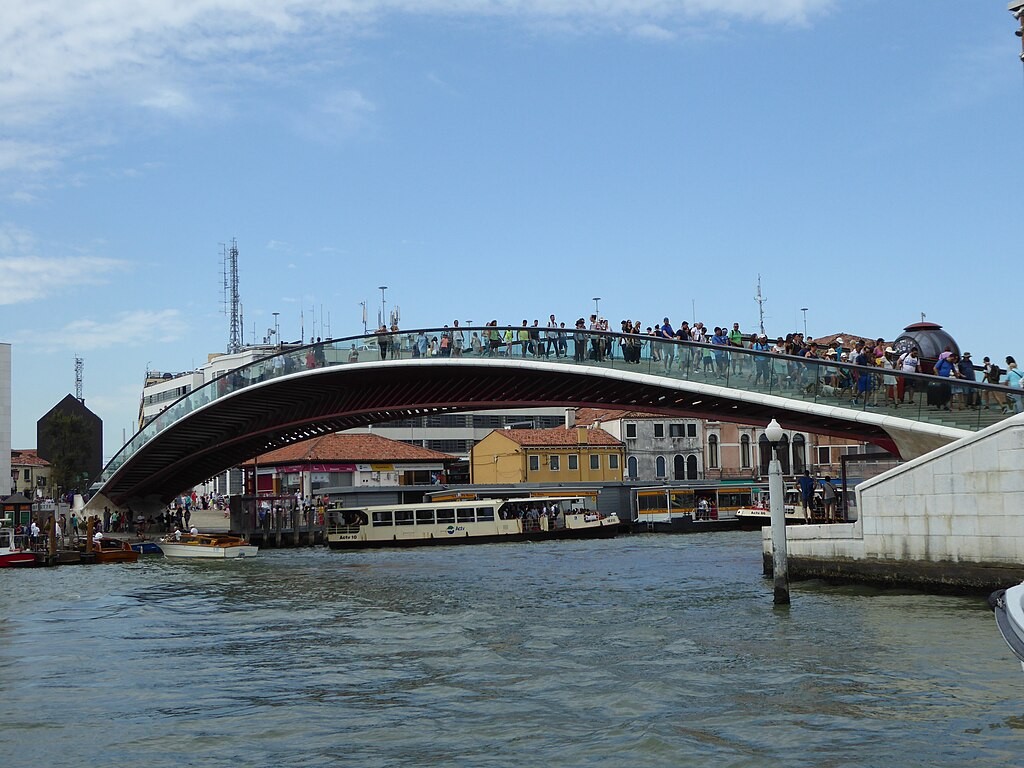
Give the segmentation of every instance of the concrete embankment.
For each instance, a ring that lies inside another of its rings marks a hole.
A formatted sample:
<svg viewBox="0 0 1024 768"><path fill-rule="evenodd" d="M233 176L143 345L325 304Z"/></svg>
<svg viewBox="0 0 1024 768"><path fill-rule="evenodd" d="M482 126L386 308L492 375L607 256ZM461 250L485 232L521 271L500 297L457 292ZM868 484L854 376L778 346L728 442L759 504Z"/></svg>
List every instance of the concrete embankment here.
<svg viewBox="0 0 1024 768"><path fill-rule="evenodd" d="M1024 415L1019 415L903 464L857 487L858 522L849 524L824 526L792 526L786 531L791 579L820 578L836 581L915 587L931 591L982 592L1024 581ZM763 540L766 573L771 573L771 541L766 528Z"/></svg>

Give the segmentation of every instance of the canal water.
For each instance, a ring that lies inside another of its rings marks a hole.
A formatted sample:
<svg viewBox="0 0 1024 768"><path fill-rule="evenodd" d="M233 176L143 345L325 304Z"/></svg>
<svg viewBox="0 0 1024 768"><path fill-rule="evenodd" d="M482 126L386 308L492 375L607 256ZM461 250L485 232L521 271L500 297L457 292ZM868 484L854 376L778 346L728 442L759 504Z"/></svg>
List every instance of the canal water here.
<svg viewBox="0 0 1024 768"><path fill-rule="evenodd" d="M249 561L202 563L150 558L136 564L0 572L0 754L4 765L84 766L713 766L1008 766L1024 764L1024 673L1003 644L983 599L798 583L790 610L772 608L770 583L762 579L759 533L644 535L597 542L560 542L347 553L313 550L268 551Z"/></svg>

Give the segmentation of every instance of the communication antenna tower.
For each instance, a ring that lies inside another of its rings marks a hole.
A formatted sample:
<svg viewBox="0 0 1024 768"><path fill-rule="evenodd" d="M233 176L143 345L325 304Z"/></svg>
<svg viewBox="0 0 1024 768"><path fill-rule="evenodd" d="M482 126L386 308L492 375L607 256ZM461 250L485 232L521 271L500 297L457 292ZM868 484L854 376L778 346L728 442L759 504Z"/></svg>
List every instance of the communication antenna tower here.
<svg viewBox="0 0 1024 768"><path fill-rule="evenodd" d="M390 325L393 326L400 325L400 307L396 304L390 312Z"/></svg>
<svg viewBox="0 0 1024 768"><path fill-rule="evenodd" d="M765 316L764 311L764 304L766 303L766 299L762 296L761 287L761 275L758 273L757 290L757 295L754 297L759 306L759 331L761 334L765 334L764 320Z"/></svg>
<svg viewBox="0 0 1024 768"><path fill-rule="evenodd" d="M77 356L74 358L75 366L75 396L78 401L84 405L83 382L84 361L83 358Z"/></svg>
<svg viewBox="0 0 1024 768"><path fill-rule="evenodd" d="M223 274L223 285L225 310L229 317L229 337L227 350L229 354L238 352L242 349L241 332L242 327L240 299L239 293L238 252L236 239L232 238L230 245L222 244L221 251Z"/></svg>

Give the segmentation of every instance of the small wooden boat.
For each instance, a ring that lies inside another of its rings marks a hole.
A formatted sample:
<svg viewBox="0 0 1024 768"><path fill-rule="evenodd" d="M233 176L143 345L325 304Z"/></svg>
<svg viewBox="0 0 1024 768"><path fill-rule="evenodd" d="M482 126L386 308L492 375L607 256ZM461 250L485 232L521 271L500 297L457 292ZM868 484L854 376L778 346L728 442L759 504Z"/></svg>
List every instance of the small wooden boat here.
<svg viewBox="0 0 1024 768"><path fill-rule="evenodd" d="M34 553L25 549L16 543L13 529L3 527L0 531L0 567L28 567L36 565L36 559Z"/></svg>
<svg viewBox="0 0 1024 768"><path fill-rule="evenodd" d="M95 563L108 563L137 562L139 555L126 541L113 538L105 538L98 540L93 540L92 551ZM81 550L85 552L85 545L81 544Z"/></svg>
<svg viewBox="0 0 1024 768"><path fill-rule="evenodd" d="M183 534L179 537L166 537L156 542L166 557L218 559L232 559L257 556L259 547L254 545L239 537L220 534Z"/></svg>

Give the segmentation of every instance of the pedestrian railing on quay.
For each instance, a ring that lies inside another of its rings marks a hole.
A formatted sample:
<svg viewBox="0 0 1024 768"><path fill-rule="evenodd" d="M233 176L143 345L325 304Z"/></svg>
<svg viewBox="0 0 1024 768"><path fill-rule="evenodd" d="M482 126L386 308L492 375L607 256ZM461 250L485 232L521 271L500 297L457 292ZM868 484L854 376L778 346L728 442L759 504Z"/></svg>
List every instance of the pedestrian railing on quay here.
<svg viewBox="0 0 1024 768"><path fill-rule="evenodd" d="M308 369L428 357L433 361L457 363L473 359L528 359L567 365L617 369L858 410L886 413L908 419L972 430L984 428L1022 409L1023 391L1005 386L842 362L828 359L798 357L744 348L603 331L514 326L450 327L359 335L289 348L230 371L175 401L134 435L103 470L100 481L107 481L131 456L173 423L209 403L253 385Z"/></svg>

